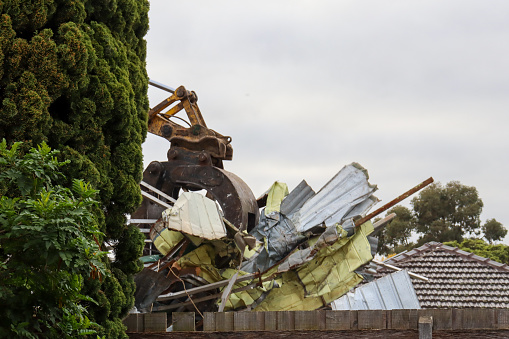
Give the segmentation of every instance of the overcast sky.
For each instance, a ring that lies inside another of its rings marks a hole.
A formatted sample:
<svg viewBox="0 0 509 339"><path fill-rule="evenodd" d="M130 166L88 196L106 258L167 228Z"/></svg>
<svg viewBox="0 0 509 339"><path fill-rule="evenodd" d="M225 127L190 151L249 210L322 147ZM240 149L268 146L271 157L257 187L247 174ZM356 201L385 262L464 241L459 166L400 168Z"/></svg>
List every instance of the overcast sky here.
<svg viewBox="0 0 509 339"><path fill-rule="evenodd" d="M150 29L147 38L147 68L150 78L175 88L181 85L198 93L198 103L208 127L233 138L234 160L225 164L225 169L240 176L258 197L276 180L286 182L291 190L304 178L317 192L343 166L356 161L368 170L371 183L379 186L376 196L386 203L430 176L444 184L453 180L476 187L484 203L482 221L492 217L509 227L509 211L505 190L508 186L509 166L507 129L509 125L509 1L409 1L405 0L379 1L307 1L291 0L223 1L197 0L179 1L151 0ZM144 145L145 166L154 160L165 161L169 142L150 134ZM149 94L151 107L164 99L168 93L151 87Z"/></svg>

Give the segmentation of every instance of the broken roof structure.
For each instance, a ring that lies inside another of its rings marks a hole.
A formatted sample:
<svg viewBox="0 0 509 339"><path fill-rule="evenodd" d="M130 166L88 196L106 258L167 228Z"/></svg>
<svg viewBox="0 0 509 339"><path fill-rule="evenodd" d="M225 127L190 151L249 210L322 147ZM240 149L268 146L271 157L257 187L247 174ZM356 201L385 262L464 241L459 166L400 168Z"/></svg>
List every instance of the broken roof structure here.
<svg viewBox="0 0 509 339"><path fill-rule="evenodd" d="M131 223L136 224L151 238L146 240L143 260L147 266L135 277L136 286L135 305L141 311L194 310L198 311L249 310L313 310L327 305L351 289L368 276L369 264L376 250L377 239L370 234L387 221L373 225L371 219L419 189L432 182L431 178L368 215L369 209L379 201L373 195L377 186L369 184L367 170L355 162L346 166L316 193L304 180L290 192L285 184L277 182L258 200L246 183L236 175L224 169L223 162L233 160L232 138L208 128L198 106L196 93L181 86L175 89L149 80L151 85L172 94L148 111L148 131L171 142L166 161L152 161L143 173L143 180L140 184L143 200L139 208L131 214ZM186 121L187 126L179 125L174 118ZM187 120L175 115L180 112L187 114Z"/></svg>
<svg viewBox="0 0 509 339"><path fill-rule="evenodd" d="M397 255L383 262L391 264L426 276L430 281L424 281L412 278L415 290L422 308L509 308L509 266L465 251L436 242L430 242L418 248ZM378 271L380 275L389 274L388 270L383 268Z"/></svg>
<svg viewBox="0 0 509 339"><path fill-rule="evenodd" d="M369 183L367 171L356 162L344 167L316 194L304 180L290 192L285 184L276 181L264 196L264 208L257 224L247 232L236 227L225 219L215 202L198 193L184 192L170 207L167 200L158 205L165 207L161 218L151 226L150 236L161 255L155 262L147 267L135 277L137 286L135 305L141 311L185 310L187 306L200 311L246 310L265 311L298 310L314 310L328 305L349 291L363 280L376 251L377 239L369 235L389 221L385 219L374 226L370 220L373 214L367 215L369 209L379 201L373 194L377 188ZM150 196L151 203L158 203L158 197ZM142 183L146 187L161 193L146 183Z"/></svg>

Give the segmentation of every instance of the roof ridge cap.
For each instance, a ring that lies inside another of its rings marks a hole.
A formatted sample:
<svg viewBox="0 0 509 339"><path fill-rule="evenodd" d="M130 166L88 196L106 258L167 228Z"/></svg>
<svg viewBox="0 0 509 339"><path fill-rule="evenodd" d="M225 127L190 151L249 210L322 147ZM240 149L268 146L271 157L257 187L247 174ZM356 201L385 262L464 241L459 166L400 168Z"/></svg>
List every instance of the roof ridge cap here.
<svg viewBox="0 0 509 339"><path fill-rule="evenodd" d="M495 261L489 258L480 256L475 254L476 253L466 251L461 249L457 247L448 246L441 243L434 242L432 243L438 244L437 248L440 248L452 254L455 254L465 259L476 262L480 264L484 264L496 269L500 271L505 271L509 272L509 265Z"/></svg>
<svg viewBox="0 0 509 339"><path fill-rule="evenodd" d="M477 263L486 265L495 269L499 271L509 272L509 265L495 261L489 258L479 256L472 252L468 252L456 247L449 246L439 242L431 241L411 250L402 252L384 261L385 263L392 264L398 263L409 259L424 252L429 252L439 248L450 254L456 255L464 259L472 261Z"/></svg>
<svg viewBox="0 0 509 339"><path fill-rule="evenodd" d="M426 251L433 250L434 249L433 245L437 244L441 245L441 243L436 242L432 241L424 244L419 247L411 249L412 250L406 250L397 254L394 256L385 260L384 262L389 263L396 263L402 261L411 257L415 255L416 254L421 254L421 253Z"/></svg>

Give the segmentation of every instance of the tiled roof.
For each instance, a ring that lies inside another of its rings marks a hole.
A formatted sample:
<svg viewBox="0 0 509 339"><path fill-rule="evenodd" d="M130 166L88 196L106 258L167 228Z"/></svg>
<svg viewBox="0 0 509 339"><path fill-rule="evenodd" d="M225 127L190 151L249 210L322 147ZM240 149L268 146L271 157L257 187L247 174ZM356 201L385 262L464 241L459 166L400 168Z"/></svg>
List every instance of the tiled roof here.
<svg viewBox="0 0 509 339"><path fill-rule="evenodd" d="M436 242L430 242L420 247L393 257L384 262L430 278L428 282L412 278L415 290L422 308L464 308L475 307L498 308L509 308L509 266ZM384 275L391 272L387 269L379 269L379 274Z"/></svg>

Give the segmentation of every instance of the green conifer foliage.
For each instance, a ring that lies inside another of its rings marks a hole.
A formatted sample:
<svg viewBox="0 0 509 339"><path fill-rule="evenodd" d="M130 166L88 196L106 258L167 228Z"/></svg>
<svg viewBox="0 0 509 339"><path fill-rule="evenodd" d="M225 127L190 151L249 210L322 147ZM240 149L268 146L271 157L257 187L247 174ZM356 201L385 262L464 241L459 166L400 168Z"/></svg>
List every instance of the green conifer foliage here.
<svg viewBox="0 0 509 339"><path fill-rule="evenodd" d="M100 198L103 206L98 217L107 241L117 242L117 257L121 259L113 263L111 277L98 286L96 282L90 283L89 291L105 295L93 298L103 303L93 309L100 323L106 327L105 335L111 338L123 336L120 319L133 303L133 274L141 268L137 260L143 246L139 232L125 226L125 214L134 211L142 200L138 185L143 171L141 145L145 137L148 106L147 90L148 80L145 68L146 43L144 37L148 29L148 0L0 0L0 141L3 137L11 144L16 141L24 141L23 145L28 148L44 141L53 148L61 151L62 157L73 161L67 177L84 178L100 191Z"/></svg>

